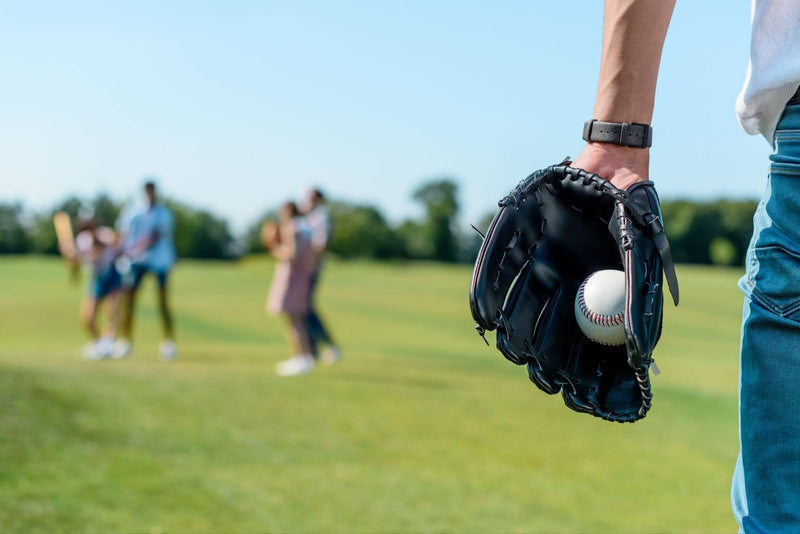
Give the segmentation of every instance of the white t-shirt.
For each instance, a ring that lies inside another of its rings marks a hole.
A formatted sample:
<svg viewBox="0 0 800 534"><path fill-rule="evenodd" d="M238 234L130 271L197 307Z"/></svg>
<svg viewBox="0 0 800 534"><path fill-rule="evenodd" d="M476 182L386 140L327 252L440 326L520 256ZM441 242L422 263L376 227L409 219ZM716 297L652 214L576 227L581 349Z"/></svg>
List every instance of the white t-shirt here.
<svg viewBox="0 0 800 534"><path fill-rule="evenodd" d="M752 0L752 28L750 58L744 86L737 99L736 108L740 123L746 132L752 134L761 133L771 144L780 117L787 103L795 93L800 85L800 0Z"/></svg>
<svg viewBox="0 0 800 534"><path fill-rule="evenodd" d="M315 248L323 249L327 246L330 236L331 223L330 222L330 216L327 208L320 204L305 216L305 222L311 232L311 236L312 242Z"/></svg>
<svg viewBox="0 0 800 534"><path fill-rule="evenodd" d="M90 230L85 230L79 233L75 239L76 249L80 258L84 264L90 267L96 272L104 270L114 261L116 254L115 248L116 236L115 232L111 228L105 227L100 227L95 230L94 235Z"/></svg>

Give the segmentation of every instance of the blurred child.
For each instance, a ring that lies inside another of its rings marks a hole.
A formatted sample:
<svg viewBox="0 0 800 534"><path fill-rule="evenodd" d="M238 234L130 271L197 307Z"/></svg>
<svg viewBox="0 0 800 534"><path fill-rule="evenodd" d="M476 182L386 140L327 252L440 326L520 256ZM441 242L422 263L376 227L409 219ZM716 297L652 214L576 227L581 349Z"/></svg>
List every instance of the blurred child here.
<svg viewBox="0 0 800 534"><path fill-rule="evenodd" d="M304 374L313 370L314 364L311 342L305 320L309 310L309 299L313 261L313 253L310 232L303 222L297 206L294 202L288 202L280 208L278 225L268 222L263 226L261 236L263 243L279 261L276 266L267 302L267 311L273 315L284 314L288 320L288 337L294 354L290 359L277 363L276 368L277 375L286 376Z"/></svg>
<svg viewBox="0 0 800 534"><path fill-rule="evenodd" d="M99 360L112 355L117 322L117 306L121 282L121 278L115 264L118 253L118 235L110 228L98 225L95 219L91 218L79 222L77 235L75 239L75 250L61 250L76 272L82 263L91 269L91 278L87 293L81 305L80 317L90 336L90 342L84 346L83 355L86 359ZM108 317L102 336L97 325L97 318L103 302L107 302Z"/></svg>

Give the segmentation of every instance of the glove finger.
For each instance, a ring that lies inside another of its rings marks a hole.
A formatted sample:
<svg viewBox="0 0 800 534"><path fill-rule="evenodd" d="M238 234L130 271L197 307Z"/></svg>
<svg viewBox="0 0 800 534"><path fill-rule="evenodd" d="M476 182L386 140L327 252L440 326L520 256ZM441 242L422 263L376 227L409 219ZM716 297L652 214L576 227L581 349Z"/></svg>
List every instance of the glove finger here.
<svg viewBox="0 0 800 534"><path fill-rule="evenodd" d="M562 279L561 272L549 261L534 261L525 285L524 300L520 299L514 312L519 315L520 321L515 317L515 323L520 322L530 335L525 341L529 379L542 390L551 394L558 392L563 385L571 383L567 370L570 345L578 334L577 324L574 315L574 299L577 288L574 281ZM540 250L541 259L550 256L547 243Z"/></svg>
<svg viewBox="0 0 800 534"><path fill-rule="evenodd" d="M477 259L470 289L470 302L472 314L479 326L488 330L493 330L498 326L500 318L499 314L511 288L525 263L531 258L535 245L541 234L542 218L536 193L527 194L527 186L542 172L540 171L528 177L507 197L501 203L502 207L492 222L484 240Z"/></svg>
<svg viewBox="0 0 800 534"><path fill-rule="evenodd" d="M570 347L579 335L574 315L574 298L575 290L567 285L561 285L552 295L548 304L544 309L534 329L535 343L533 354L528 363L529 379L541 389L549 393L556 393L562 388L571 387L572 379L568 369L569 361Z"/></svg>
<svg viewBox="0 0 800 534"><path fill-rule="evenodd" d="M499 313L497 341L498 348L508 360L519 365L527 363L532 356L537 342L535 325L549 315L551 309L552 295L557 292L557 286L548 286L542 283L535 275L540 266L532 261L528 261L521 270L519 276L509 292L508 297Z"/></svg>

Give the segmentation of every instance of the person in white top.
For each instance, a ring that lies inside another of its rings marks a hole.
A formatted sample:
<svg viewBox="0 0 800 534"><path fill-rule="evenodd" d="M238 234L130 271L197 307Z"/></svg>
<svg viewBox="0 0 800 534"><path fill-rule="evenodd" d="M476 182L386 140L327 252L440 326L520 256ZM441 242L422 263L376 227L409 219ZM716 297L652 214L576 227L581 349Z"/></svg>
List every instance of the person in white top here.
<svg viewBox="0 0 800 534"><path fill-rule="evenodd" d="M746 132L752 134L761 133L772 144L777 124L786 107L797 91L800 78L800 2L793 0L752 0L752 26L750 56L745 83L737 99L736 110L741 125Z"/></svg>
<svg viewBox="0 0 800 534"><path fill-rule="evenodd" d="M800 375L800 132L800 0L754 0L752 6L752 28L750 58L745 84L735 108L743 128L751 134L760 133L774 146L766 191L754 217L754 232L746 261L746 273L738 283L745 295L740 348L740 453L734 471L731 496L733 512L742 533L799 533L800 529L800 390L796 385ZM594 109L594 119L605 122L650 124L660 59L675 0L606 0L600 73ZM649 148L624 146L609 142L588 142L572 165L599 174L622 189L649 178ZM708 131L697 132L699 140Z"/></svg>
<svg viewBox="0 0 800 534"><path fill-rule="evenodd" d="M92 271L87 293L81 305L81 319L90 336L90 342L84 346L83 357L92 361L112 356L117 323L117 307L121 284L121 278L115 264L119 251L118 235L111 228L100 226L95 218L86 218L78 221L78 233L75 238L74 249L61 251L76 273L82 263ZM108 314L102 337L97 324L98 315L102 304L106 302Z"/></svg>
<svg viewBox="0 0 800 534"><path fill-rule="evenodd" d="M323 363L332 364L341 360L341 352L316 309L315 300L315 293L325 256L331 237L332 225L324 194L318 189L311 189L307 195L306 204L305 223L310 230L314 255L314 262L311 277L308 312L305 319L306 325L312 341L312 353L320 358ZM319 354L319 345L327 345L326 350Z"/></svg>

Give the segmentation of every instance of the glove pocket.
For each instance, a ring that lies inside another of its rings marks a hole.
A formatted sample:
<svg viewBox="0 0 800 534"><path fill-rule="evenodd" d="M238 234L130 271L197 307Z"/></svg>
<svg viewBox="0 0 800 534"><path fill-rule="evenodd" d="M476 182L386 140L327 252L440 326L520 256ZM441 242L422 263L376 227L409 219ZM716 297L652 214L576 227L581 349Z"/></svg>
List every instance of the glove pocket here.
<svg viewBox="0 0 800 534"><path fill-rule="evenodd" d="M800 253L780 244L756 246L749 257L749 262L744 280L745 291L757 302L762 306L775 314L785 318L800 322Z"/></svg>

